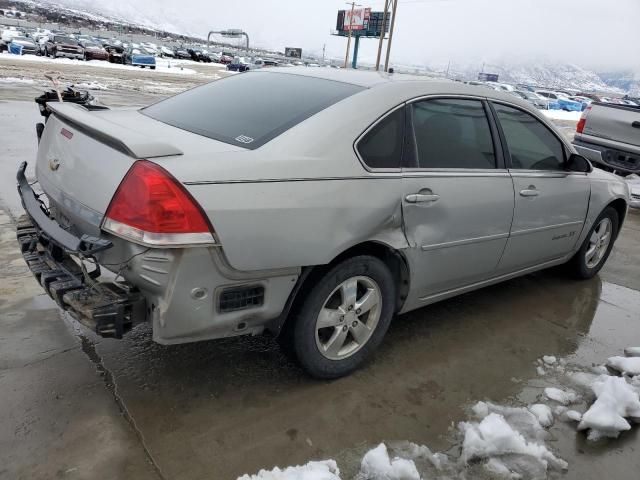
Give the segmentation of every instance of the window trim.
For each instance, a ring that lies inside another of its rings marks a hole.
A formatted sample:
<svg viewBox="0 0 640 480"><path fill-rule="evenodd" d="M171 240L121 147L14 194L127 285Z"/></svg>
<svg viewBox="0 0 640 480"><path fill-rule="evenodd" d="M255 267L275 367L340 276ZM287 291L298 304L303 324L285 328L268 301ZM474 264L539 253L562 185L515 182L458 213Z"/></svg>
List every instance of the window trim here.
<svg viewBox="0 0 640 480"><path fill-rule="evenodd" d="M436 173L440 172L449 173L461 172L461 175L472 173L503 173L507 171L505 159L503 156L503 149L495 121L487 103L487 97L474 95L454 94L432 94L411 98L405 102L407 107L414 103L423 101L443 99L464 100L471 100L480 102L483 108L488 123L496 160L495 168L461 168L443 167L437 168L415 167L403 167L403 171L408 172L425 172ZM407 115L409 122L405 127L405 139L409 133L413 133L411 140L413 149L417 150L415 143L415 132L409 108L407 108Z"/></svg>
<svg viewBox="0 0 640 480"><path fill-rule="evenodd" d="M564 138L560 136L544 121L539 117L521 106L506 101L494 99L489 99L489 105L499 132L501 142L503 146L505 163L506 168L514 175L518 175L525 174L525 176L558 176L558 173L586 175L584 172L572 172L566 169L568 158L572 152ZM511 156L506 138L493 104L500 104L520 111L530 115L546 128L551 134L554 137L559 141L563 148L563 153L564 157L563 162L564 169L552 170L528 169L519 169L513 167ZM545 173L550 175L540 175Z"/></svg>
<svg viewBox="0 0 640 480"><path fill-rule="evenodd" d="M359 161L365 170L372 173L401 173L404 165L404 158L407 130L406 113L405 118L402 137L402 146L400 162L400 166L396 168L397 167L374 168L367 165L359 151L358 146L362 139L372 130L376 127L389 116L398 110L406 107L406 101L393 107L385 112L375 120L357 137L353 143L353 149Z"/></svg>

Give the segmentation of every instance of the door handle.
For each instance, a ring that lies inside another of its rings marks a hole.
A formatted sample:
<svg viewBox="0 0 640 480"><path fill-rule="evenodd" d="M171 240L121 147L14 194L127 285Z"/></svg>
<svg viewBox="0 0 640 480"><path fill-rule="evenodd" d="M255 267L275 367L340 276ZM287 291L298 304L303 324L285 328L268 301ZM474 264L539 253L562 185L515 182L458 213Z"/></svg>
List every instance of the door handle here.
<svg viewBox="0 0 640 480"><path fill-rule="evenodd" d="M423 203L436 202L440 197L436 194L422 194L416 193L418 194L410 194L405 197L406 202L411 203Z"/></svg>
<svg viewBox="0 0 640 480"><path fill-rule="evenodd" d="M536 197L539 195L539 191L536 189L534 185L530 185L527 189L524 189L519 192L521 197Z"/></svg>
<svg viewBox="0 0 640 480"><path fill-rule="evenodd" d="M632 127L636 128L640 128L640 121L635 121L631 123Z"/></svg>

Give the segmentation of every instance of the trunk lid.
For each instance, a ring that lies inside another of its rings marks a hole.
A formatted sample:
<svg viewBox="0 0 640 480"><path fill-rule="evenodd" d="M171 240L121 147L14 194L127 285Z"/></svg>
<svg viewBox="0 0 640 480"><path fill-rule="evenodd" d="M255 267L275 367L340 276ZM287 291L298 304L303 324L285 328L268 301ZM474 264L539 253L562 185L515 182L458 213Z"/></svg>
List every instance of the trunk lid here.
<svg viewBox="0 0 640 480"><path fill-rule="evenodd" d="M63 227L78 235L85 234L98 235L104 215L118 186L134 162L139 159L157 161L162 158L180 159L185 148L196 148L205 140L210 154L237 148L170 127L141 114L136 110L114 111L108 110L90 111L83 107L69 103L51 104L47 107L54 112L48 120L39 145L36 166L36 177L43 191L47 195L53 215Z"/></svg>

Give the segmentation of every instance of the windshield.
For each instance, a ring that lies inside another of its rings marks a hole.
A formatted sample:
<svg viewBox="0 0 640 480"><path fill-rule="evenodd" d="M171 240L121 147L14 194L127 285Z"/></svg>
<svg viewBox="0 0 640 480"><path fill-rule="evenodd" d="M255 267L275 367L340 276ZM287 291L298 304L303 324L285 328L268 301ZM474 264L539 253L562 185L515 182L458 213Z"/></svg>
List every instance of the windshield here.
<svg viewBox="0 0 640 480"><path fill-rule="evenodd" d="M167 99L142 110L143 114L172 126L227 143L251 149L257 148L304 120L339 101L360 91L364 88L351 84L305 76L267 72L249 72L218 80Z"/></svg>
<svg viewBox="0 0 640 480"><path fill-rule="evenodd" d="M77 41L76 40L69 37L63 36L57 36L54 38L54 42L61 43L71 44L76 45L77 43Z"/></svg>

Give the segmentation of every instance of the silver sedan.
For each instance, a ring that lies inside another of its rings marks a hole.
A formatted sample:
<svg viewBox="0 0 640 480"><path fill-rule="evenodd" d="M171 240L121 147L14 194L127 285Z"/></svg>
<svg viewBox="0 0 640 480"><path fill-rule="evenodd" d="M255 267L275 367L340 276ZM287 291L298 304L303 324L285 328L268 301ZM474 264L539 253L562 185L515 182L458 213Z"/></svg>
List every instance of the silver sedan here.
<svg viewBox="0 0 640 480"><path fill-rule="evenodd" d="M511 95L458 83L430 81L417 77L328 69L263 69L219 80L138 110L109 110L50 102L44 112L49 117L40 140L36 168L39 187L35 194L24 175L24 163L17 176L26 215L17 228L23 254L38 280L61 307L101 335L119 338L140 322L152 322L154 341L169 344L267 332L277 337L311 375L328 379L347 374L362 364L380 344L393 317L443 299L566 262L580 279L594 276L605 262L624 220L629 200L628 185L614 176L593 168L535 108Z"/></svg>

